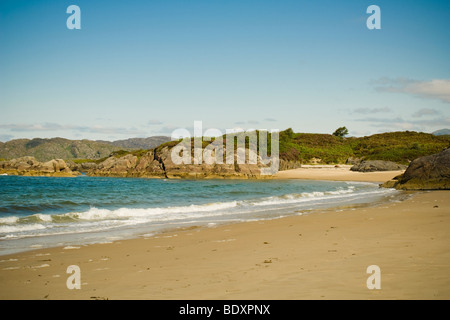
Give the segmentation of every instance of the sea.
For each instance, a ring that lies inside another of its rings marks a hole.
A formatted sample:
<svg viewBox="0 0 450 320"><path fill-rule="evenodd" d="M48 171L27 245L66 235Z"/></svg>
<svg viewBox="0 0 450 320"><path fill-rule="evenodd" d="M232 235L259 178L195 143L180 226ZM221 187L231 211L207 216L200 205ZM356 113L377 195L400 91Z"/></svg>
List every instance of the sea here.
<svg viewBox="0 0 450 320"><path fill-rule="evenodd" d="M166 231L193 226L214 227L221 224L272 219L295 215L313 214L318 209L333 209L337 215L342 208L373 205L382 201L399 201L399 191L381 188L376 183L297 180L187 180L95 177L81 176L74 178L7 176L0 176L0 255L21 252L38 248L45 248L57 246L70 246L112 242L123 239L154 236Z"/></svg>

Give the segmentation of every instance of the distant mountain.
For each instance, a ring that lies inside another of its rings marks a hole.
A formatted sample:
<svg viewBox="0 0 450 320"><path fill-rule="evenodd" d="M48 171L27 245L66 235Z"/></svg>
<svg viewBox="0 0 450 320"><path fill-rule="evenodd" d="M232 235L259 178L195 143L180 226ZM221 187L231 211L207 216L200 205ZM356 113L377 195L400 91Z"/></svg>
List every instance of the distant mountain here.
<svg viewBox="0 0 450 320"><path fill-rule="evenodd" d="M107 141L75 140L71 140L62 138L56 138L46 139L36 138L31 140L27 139L18 139L9 141L5 143L0 143L0 159L12 159L27 156L33 156L39 161L48 161L52 159L62 159L66 160L81 159L100 159L108 156L113 152L121 150L152 149L164 142L170 141L170 137L152 137L148 138L138 138L111 142Z"/></svg>
<svg viewBox="0 0 450 320"><path fill-rule="evenodd" d="M154 136L146 138L132 138L124 140L119 140L111 142L107 141L96 141L99 142L106 143L118 147L126 149L152 149L166 142L171 141L171 138L167 136Z"/></svg>
<svg viewBox="0 0 450 320"><path fill-rule="evenodd" d="M437 136L442 135L450 135L450 129L442 129L440 130L434 131L432 134Z"/></svg>

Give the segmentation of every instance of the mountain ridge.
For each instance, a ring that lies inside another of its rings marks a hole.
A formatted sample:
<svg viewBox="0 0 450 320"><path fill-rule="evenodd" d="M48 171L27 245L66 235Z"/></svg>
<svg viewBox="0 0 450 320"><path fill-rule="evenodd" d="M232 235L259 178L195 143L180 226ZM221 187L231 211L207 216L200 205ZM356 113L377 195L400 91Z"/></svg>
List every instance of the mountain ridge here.
<svg viewBox="0 0 450 320"><path fill-rule="evenodd" d="M39 161L48 161L54 159L63 159L67 160L82 159L100 159L108 156L113 152L121 150L125 150L130 151L140 149L151 149L159 145L164 142L170 141L170 137L156 136L154 140L153 137L143 138L134 138L110 142L108 141L97 141L85 139L79 140L72 140L58 137L52 138L15 139L4 143L0 143L0 159L13 159L28 156L34 157Z"/></svg>

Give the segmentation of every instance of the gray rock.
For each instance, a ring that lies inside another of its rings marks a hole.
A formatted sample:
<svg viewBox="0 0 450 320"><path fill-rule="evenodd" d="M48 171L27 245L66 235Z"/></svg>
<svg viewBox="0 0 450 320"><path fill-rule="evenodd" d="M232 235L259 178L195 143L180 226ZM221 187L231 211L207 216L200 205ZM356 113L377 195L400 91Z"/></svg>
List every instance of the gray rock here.
<svg viewBox="0 0 450 320"><path fill-rule="evenodd" d="M418 158L412 161L403 175L399 180L395 187L398 189L409 190L450 190L450 147L441 152L433 155Z"/></svg>
<svg viewBox="0 0 450 320"><path fill-rule="evenodd" d="M362 162L353 166L350 170L352 171L365 172L386 171L392 171L405 170L406 166L389 161L377 160L365 160L367 161L362 161Z"/></svg>
<svg viewBox="0 0 450 320"><path fill-rule="evenodd" d="M43 163L38 161L33 157L24 157L20 158L14 159L2 162L0 166L0 173L15 174L19 175L48 176L75 176L80 173L73 171L69 168L64 160L60 159L54 159Z"/></svg>
<svg viewBox="0 0 450 320"><path fill-rule="evenodd" d="M351 165L355 165L360 164L362 160L361 158L354 157L350 157L346 160L346 164Z"/></svg>

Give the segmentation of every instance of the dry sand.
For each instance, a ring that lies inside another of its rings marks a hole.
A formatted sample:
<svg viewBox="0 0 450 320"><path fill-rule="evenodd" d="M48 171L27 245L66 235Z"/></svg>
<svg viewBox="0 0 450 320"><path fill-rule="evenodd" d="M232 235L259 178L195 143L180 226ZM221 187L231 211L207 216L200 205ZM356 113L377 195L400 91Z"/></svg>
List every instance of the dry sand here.
<svg viewBox="0 0 450 320"><path fill-rule="evenodd" d="M403 173L405 171L365 172L358 172L350 171L351 165L340 165L336 167L332 165L305 165L300 168L278 172L274 177L277 179L305 179L320 180L343 181L352 181L375 182L385 182Z"/></svg>
<svg viewBox="0 0 450 320"><path fill-rule="evenodd" d="M342 210L319 210L307 215L289 217L268 221L251 222L206 228L193 228L161 234L157 237L118 241L113 243L74 247L42 249L0 257L0 299L298 299L450 299L450 191L435 191L410 193L407 200L365 208L350 208ZM67 275L66 270L69 265L78 265L81 271L81 289L68 290L66 286ZM381 272L381 290L369 290L365 284L370 275L365 272L369 265L379 265Z"/></svg>

